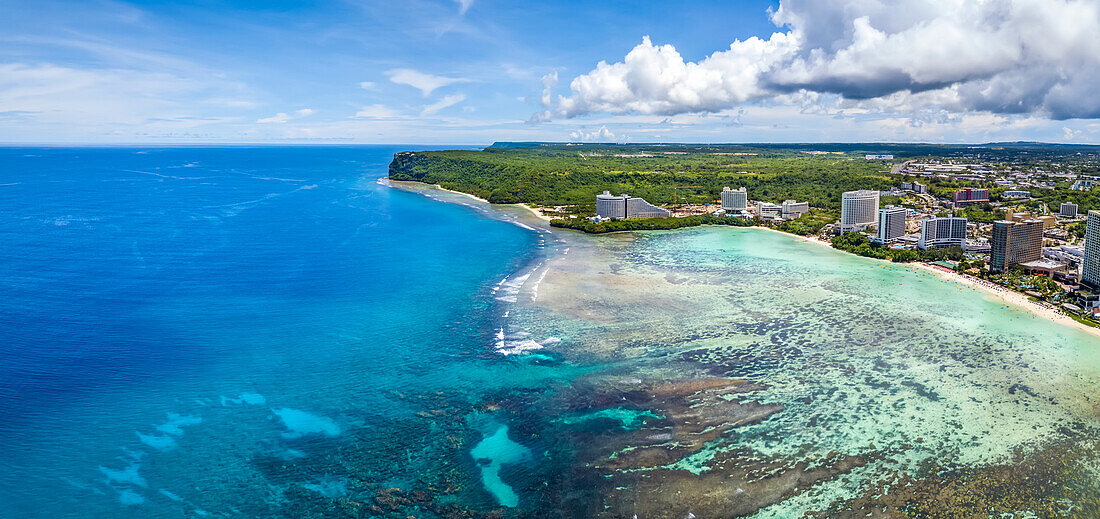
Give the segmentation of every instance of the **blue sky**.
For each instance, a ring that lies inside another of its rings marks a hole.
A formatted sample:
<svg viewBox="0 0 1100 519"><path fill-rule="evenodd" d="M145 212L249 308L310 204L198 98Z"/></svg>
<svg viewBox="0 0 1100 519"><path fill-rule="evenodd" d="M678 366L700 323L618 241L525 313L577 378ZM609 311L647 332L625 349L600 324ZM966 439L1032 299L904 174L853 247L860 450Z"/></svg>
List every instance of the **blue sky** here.
<svg viewBox="0 0 1100 519"><path fill-rule="evenodd" d="M896 0L820 0L696 2L509 2L485 0L298 2L75 2L0 0L0 142L69 143L174 143L245 142L483 144L499 140L648 142L879 141L981 142L996 140L1099 142L1100 10L1090 0Z"/></svg>

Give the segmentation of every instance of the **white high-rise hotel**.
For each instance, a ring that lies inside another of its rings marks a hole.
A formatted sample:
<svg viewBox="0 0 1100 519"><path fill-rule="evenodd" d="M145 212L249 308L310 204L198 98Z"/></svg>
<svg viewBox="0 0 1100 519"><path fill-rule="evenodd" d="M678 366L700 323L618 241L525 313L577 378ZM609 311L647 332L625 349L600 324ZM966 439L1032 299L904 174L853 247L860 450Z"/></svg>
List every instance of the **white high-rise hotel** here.
<svg viewBox="0 0 1100 519"><path fill-rule="evenodd" d="M626 194L618 195L612 195L609 191L605 191L601 194L597 195L596 206L598 216L604 218L618 219L625 218L656 217L667 217L671 215L669 210L650 204L642 198L632 197Z"/></svg>
<svg viewBox="0 0 1100 519"><path fill-rule="evenodd" d="M879 192L872 190L860 190L842 193L841 222L841 232L845 233L853 230L866 228L868 225L875 224L879 207Z"/></svg>
<svg viewBox="0 0 1100 519"><path fill-rule="evenodd" d="M1087 216L1084 257L1082 265L1081 283L1094 290L1100 289L1100 211L1089 210Z"/></svg>
<svg viewBox="0 0 1100 519"><path fill-rule="evenodd" d="M906 208L889 205L879 210L878 227L878 233L874 241L885 244L905 235L906 227Z"/></svg>
<svg viewBox="0 0 1100 519"><path fill-rule="evenodd" d="M966 243L967 219L963 217L933 217L922 220L922 233L917 245L920 249L925 249L955 246L964 247Z"/></svg>
<svg viewBox="0 0 1100 519"><path fill-rule="evenodd" d="M742 211L746 209L748 204L747 193L745 186L735 190L725 187L721 193L721 208L726 211Z"/></svg>

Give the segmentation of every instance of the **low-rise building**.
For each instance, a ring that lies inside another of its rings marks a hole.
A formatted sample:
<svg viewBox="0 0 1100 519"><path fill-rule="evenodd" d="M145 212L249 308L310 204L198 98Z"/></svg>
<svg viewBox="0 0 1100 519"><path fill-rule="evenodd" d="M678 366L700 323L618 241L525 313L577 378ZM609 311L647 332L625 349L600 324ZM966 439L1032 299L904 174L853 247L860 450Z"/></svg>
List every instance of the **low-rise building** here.
<svg viewBox="0 0 1100 519"><path fill-rule="evenodd" d="M1016 190L1007 190L1003 192L1002 196L1009 199L1026 198L1032 197L1030 191Z"/></svg>
<svg viewBox="0 0 1100 519"><path fill-rule="evenodd" d="M1037 215L1033 212L1016 212L1006 211L1005 220L1016 222L1021 222L1029 220L1038 220L1042 222L1044 231L1056 227L1057 223L1057 218L1052 215Z"/></svg>
<svg viewBox="0 0 1100 519"><path fill-rule="evenodd" d="M757 211L760 217L764 219L782 219L782 207L776 204L765 202L759 202L757 205Z"/></svg>
<svg viewBox="0 0 1100 519"><path fill-rule="evenodd" d="M923 194L927 193L927 186L915 181L913 182L903 182L899 185L901 190L912 191L918 194Z"/></svg>
<svg viewBox="0 0 1100 519"><path fill-rule="evenodd" d="M781 207L781 216L785 219L793 219L798 218L809 212L809 206L808 202L798 202L794 200L785 200Z"/></svg>

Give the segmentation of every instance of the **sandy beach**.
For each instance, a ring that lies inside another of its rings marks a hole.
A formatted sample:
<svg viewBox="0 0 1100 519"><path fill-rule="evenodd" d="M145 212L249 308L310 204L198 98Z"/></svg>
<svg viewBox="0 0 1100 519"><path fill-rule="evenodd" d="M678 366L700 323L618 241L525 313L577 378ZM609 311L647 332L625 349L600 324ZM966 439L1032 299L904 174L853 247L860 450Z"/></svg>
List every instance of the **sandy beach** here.
<svg viewBox="0 0 1100 519"><path fill-rule="evenodd" d="M434 184L430 185L422 183L416 182L397 181L389 180L394 187L410 186L421 187L431 186L439 190L469 198L485 204L492 204L487 200L471 194L445 188L438 184ZM522 203L515 204L503 204L524 209L536 217L545 222L549 222L553 219L544 215L534 208Z"/></svg>
<svg viewBox="0 0 1100 519"><path fill-rule="evenodd" d="M1100 329L1083 324L1069 317L1048 303L1040 303L1030 300L1026 295L969 275L961 274L927 264L914 262L907 264L913 267L932 272L946 280L966 285L975 289L981 290L1008 303L1022 308L1034 314L1068 326L1071 326L1100 338Z"/></svg>
<svg viewBox="0 0 1100 519"><path fill-rule="evenodd" d="M438 189L444 191L468 197L483 203L489 204L489 201L471 194L445 188L438 184L434 184L433 186Z"/></svg>
<svg viewBox="0 0 1100 519"><path fill-rule="evenodd" d="M969 275L961 274L942 268L919 262L903 264L934 273L947 281L963 284L994 296L1008 303L1019 307L1034 314L1100 337L1100 329L1083 324L1062 313L1059 309L1047 303L1040 303L1031 300L1024 294ZM758 228L787 235L808 242L832 248L831 244L816 237L801 236L765 227ZM888 262L890 260L878 260Z"/></svg>
<svg viewBox="0 0 1100 519"><path fill-rule="evenodd" d="M1021 308L1033 314L1100 337L1100 329L1083 324L1071 318L1052 305L1031 301L1026 295L971 276L961 274L920 262L903 264L934 273L947 281L960 283L994 296L1010 304ZM831 248L832 244L814 236L802 236L763 226L759 226L754 228L785 235L803 242ZM530 206L521 203L509 204L523 209L543 221L549 222L551 219ZM483 203L489 203L488 201L470 194L444 188L437 184L433 186L440 190L468 197Z"/></svg>
<svg viewBox="0 0 1100 519"><path fill-rule="evenodd" d="M517 204L512 204L525 209L540 219L549 222L554 219L553 218L546 216L540 212L536 209L522 203Z"/></svg>
<svg viewBox="0 0 1100 519"><path fill-rule="evenodd" d="M754 228L782 234L802 241L816 244L822 246L833 248L830 243L815 236L804 236L786 232L764 226L755 226Z"/></svg>

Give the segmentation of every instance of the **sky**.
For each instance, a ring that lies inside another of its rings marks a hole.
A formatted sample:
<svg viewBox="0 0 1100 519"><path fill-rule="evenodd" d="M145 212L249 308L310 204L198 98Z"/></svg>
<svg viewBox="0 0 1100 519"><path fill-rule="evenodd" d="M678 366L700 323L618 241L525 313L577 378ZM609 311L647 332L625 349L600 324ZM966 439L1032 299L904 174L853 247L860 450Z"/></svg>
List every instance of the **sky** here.
<svg viewBox="0 0 1100 519"><path fill-rule="evenodd" d="M426 144L478 145L501 141L644 142L929 142L974 143L1014 140L1100 144L1100 0L729 0L716 2L423 0L117 2L109 1L0 0L0 143L179 144L227 143Z"/></svg>

